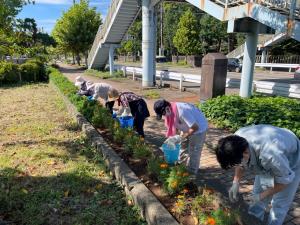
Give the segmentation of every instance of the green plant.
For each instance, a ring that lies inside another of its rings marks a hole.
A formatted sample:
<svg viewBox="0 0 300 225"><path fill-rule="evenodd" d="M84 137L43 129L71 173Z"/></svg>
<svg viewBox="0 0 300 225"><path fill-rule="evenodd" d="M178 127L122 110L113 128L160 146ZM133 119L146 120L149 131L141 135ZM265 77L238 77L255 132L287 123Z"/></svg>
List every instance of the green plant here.
<svg viewBox="0 0 300 225"><path fill-rule="evenodd" d="M122 73L122 71L116 71L112 74L114 75L110 75L110 72L108 71L100 71L92 69L89 69L84 72L85 75L100 77L98 78L104 79L115 78L119 78L123 76Z"/></svg>
<svg viewBox="0 0 300 225"><path fill-rule="evenodd" d="M128 129L120 128L122 127L117 127L115 131L114 130L114 135L113 137L114 141L118 144L123 144L126 136L128 135Z"/></svg>
<svg viewBox="0 0 300 225"><path fill-rule="evenodd" d="M0 61L0 82L7 83L16 83L20 81L19 65L9 62L2 61L1 63Z"/></svg>
<svg viewBox="0 0 300 225"><path fill-rule="evenodd" d="M148 91L143 95L148 99L156 99L160 98L160 94L156 91L154 90L150 90Z"/></svg>
<svg viewBox="0 0 300 225"><path fill-rule="evenodd" d="M167 168L168 166L168 164L164 163L164 161L162 159L158 158L151 157L149 161L148 160L147 169L148 173L153 176L157 178L159 177L162 167L160 166L164 164L164 166L161 166Z"/></svg>
<svg viewBox="0 0 300 225"><path fill-rule="evenodd" d="M164 186L166 190L169 194L172 194L177 193L183 190L184 186L189 182L189 174L187 171L186 167L183 165L177 165L170 168L170 173L169 173L167 178L164 183Z"/></svg>
<svg viewBox="0 0 300 225"><path fill-rule="evenodd" d="M139 159L145 159L151 156L151 152L150 148L146 145L146 143L140 139L139 143L136 146L133 150L133 157Z"/></svg>
<svg viewBox="0 0 300 225"><path fill-rule="evenodd" d="M255 124L268 124L289 129L295 133L300 138L300 102L296 100L283 97L269 97L256 95L250 98L242 98L238 96L221 96L209 100L199 106L206 116L209 119L219 127L224 128L228 128L233 131L245 126Z"/></svg>
<svg viewBox="0 0 300 225"><path fill-rule="evenodd" d="M133 132L129 132L125 140L125 144L124 149L126 153L131 155L132 153L133 155L134 150L139 143L140 142L140 138L134 135L133 136Z"/></svg>

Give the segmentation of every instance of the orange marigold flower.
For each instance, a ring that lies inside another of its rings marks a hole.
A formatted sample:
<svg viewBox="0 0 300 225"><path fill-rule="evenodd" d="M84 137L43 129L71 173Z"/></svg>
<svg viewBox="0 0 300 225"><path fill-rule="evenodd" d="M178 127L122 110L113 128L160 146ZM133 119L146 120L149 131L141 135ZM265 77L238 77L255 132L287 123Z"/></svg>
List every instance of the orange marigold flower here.
<svg viewBox="0 0 300 225"><path fill-rule="evenodd" d="M168 164L164 163L162 163L161 165L160 163L160 168L164 169L168 167Z"/></svg>
<svg viewBox="0 0 300 225"><path fill-rule="evenodd" d="M190 173L186 172L181 175L184 177L189 176L189 174Z"/></svg>
<svg viewBox="0 0 300 225"><path fill-rule="evenodd" d="M211 217L208 217L207 222L208 225L215 225L216 223L215 219Z"/></svg>
<svg viewBox="0 0 300 225"><path fill-rule="evenodd" d="M185 188L181 191L185 194L189 192L190 191L186 188Z"/></svg>
<svg viewBox="0 0 300 225"><path fill-rule="evenodd" d="M171 188L175 188L174 189L178 186L178 182L177 181L173 181L171 184Z"/></svg>

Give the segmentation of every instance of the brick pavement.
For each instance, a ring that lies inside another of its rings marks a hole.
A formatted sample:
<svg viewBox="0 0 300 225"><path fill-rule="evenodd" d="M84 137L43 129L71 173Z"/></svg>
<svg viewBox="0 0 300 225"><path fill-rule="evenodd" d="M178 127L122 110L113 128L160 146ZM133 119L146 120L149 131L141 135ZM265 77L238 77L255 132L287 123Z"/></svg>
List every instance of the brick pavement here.
<svg viewBox="0 0 300 225"><path fill-rule="evenodd" d="M232 183L233 175L233 170L225 171L221 169L216 159L213 149L219 139L220 138L231 133L222 129L217 129L211 123L207 136L205 145L203 149L200 164L200 172L197 178L197 184L206 185L211 186L219 192L223 194L224 199L228 204L227 191ZM145 94L145 90L140 89L140 83L128 79L114 80L102 80L96 77L88 76L83 75L83 71L78 70L72 66L62 65L62 71L66 77L72 81L79 75L83 76L85 78L94 82L103 82L111 84L116 88L123 91L130 90L135 92L141 95ZM164 135L165 129L162 121L156 121L153 109L153 105L156 100L146 99L151 116L145 122L145 126L146 140L156 149L161 146L164 140ZM199 103L199 96L192 93L184 92L180 92L176 89L156 89L162 98L165 98L171 101L179 101L195 103ZM300 225L300 188L298 191L291 206L287 216L285 219L285 225ZM249 174L245 174L243 181L241 183L241 192L246 200L252 190L253 176ZM248 202L241 200L236 204L231 206L234 208L239 208L244 215ZM249 222L256 225L256 222Z"/></svg>

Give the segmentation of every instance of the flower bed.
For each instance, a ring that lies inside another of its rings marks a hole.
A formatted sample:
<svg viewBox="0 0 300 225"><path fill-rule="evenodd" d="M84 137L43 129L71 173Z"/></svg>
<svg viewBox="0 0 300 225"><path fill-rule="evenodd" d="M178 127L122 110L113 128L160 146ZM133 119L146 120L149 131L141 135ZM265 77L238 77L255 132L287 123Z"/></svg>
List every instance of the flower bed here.
<svg viewBox="0 0 300 225"><path fill-rule="evenodd" d="M164 162L161 156L154 154L151 148L147 145L143 139L136 135L133 130L121 128L118 122L112 118L108 110L95 101L88 101L86 97L76 95L77 88L73 84L57 70L53 68L50 69L50 79L70 100L77 108L80 113L84 115L107 141L111 146L123 159L136 174L176 218L182 224L190 225L199 224L233 225L238 224L238 217L236 213L230 213L230 210L223 208L221 203L217 206L213 203L218 200L212 194L206 197L208 192L204 188L200 193L196 187L189 182L189 174L184 165L169 165ZM208 203L205 205L200 205L203 201ZM229 221L228 223L223 223L224 220Z"/></svg>

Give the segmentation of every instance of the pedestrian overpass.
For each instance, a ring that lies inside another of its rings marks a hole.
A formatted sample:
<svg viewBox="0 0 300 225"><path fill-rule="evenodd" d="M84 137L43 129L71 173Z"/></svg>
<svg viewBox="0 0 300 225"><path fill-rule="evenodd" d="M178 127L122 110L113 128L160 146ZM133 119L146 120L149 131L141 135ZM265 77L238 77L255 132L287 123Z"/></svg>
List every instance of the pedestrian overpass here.
<svg viewBox="0 0 300 225"><path fill-rule="evenodd" d="M270 34L281 33L288 37L300 41L300 0L186 0L186 1L219 20L228 22L228 32L237 32L246 33L246 40L243 49L243 67L240 92L241 97L246 97L251 96L254 66L259 34ZM88 68L104 68L109 58L110 67L112 72L113 66L113 56L114 48L118 47L140 10L142 10L142 32L143 36L142 45L143 87L153 86L155 79L155 58L156 54L155 50L156 28L156 17L154 11L154 6L161 1L157 0L112 0L107 16L102 26L100 26L89 54L88 61Z"/></svg>

